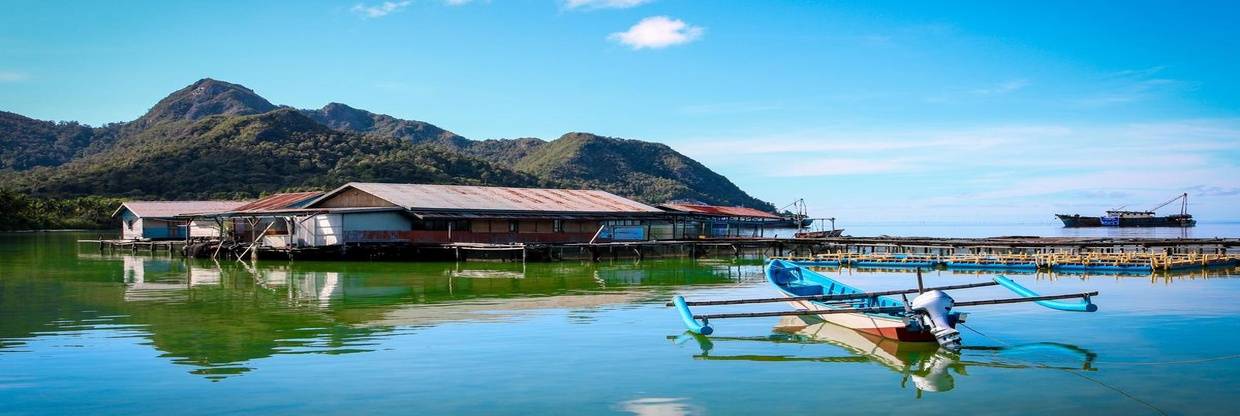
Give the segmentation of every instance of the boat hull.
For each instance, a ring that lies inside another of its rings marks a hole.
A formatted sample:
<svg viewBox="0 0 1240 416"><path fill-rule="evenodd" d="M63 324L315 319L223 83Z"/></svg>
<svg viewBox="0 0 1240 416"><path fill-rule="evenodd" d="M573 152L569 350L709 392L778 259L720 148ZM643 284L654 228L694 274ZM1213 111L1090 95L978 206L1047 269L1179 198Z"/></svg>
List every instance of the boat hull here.
<svg viewBox="0 0 1240 416"><path fill-rule="evenodd" d="M812 231L800 232L794 234L794 238L827 238L838 237L842 236L844 229L835 229L833 230Z"/></svg>
<svg viewBox="0 0 1240 416"><path fill-rule="evenodd" d="M1157 217L1130 218L1122 217L1095 217L1075 215L1057 214L1058 218L1063 222L1065 227L1069 228L1092 227L1194 227L1196 222L1191 215L1176 215Z"/></svg>
<svg viewBox="0 0 1240 416"><path fill-rule="evenodd" d="M900 314L849 313L815 315L821 320L873 336L907 342L937 342L931 332L916 324L912 325ZM862 291L787 261L773 260L766 265L766 276L769 282L785 296L792 297L818 295L833 295L858 293ZM822 302L803 300L788 301L788 305L801 310L811 310L815 311L848 308L883 307L904 306L903 302L887 297L880 296L875 298L859 299L855 302L840 304L827 304ZM959 319L959 314L954 312L949 315L949 323L954 326Z"/></svg>
<svg viewBox="0 0 1240 416"><path fill-rule="evenodd" d="M826 314L817 316L823 321L873 336L905 342L937 342L930 331L911 331L903 318L888 317L875 314ZM804 301L793 301L787 303L795 308L803 310L822 310L831 308L814 302Z"/></svg>

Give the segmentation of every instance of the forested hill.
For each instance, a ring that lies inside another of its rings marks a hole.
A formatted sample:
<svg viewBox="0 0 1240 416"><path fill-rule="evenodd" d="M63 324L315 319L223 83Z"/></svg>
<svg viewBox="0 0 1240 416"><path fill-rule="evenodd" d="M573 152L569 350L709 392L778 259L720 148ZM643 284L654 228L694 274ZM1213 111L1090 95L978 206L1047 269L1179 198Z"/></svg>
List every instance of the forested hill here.
<svg viewBox="0 0 1240 416"><path fill-rule="evenodd" d="M286 190L331 188L347 181L373 181L588 188L602 189L652 204L677 199L693 199L715 204L742 205L771 211L773 205L749 196L724 177L663 144L598 136L587 133L571 133L551 141L532 138L473 141L423 121L404 120L332 102L319 110L301 110L275 105L244 86L205 78L167 96L137 120L94 128L76 123L34 120L17 114L0 112L0 187L36 196L65 198L91 195L167 199L249 197Z"/></svg>

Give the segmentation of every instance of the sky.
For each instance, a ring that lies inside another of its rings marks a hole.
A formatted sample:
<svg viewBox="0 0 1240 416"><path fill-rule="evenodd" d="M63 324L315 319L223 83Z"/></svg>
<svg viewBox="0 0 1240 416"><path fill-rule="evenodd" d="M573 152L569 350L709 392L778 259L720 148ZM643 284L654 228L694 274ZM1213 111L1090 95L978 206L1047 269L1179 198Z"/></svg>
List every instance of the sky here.
<svg viewBox="0 0 1240 416"><path fill-rule="evenodd" d="M1099 214L1108 208L1148 209L1182 192L1190 193L1190 212L1203 221L1240 221L1240 24L1240 5L1224 2L969 2L594 0L489 0L122 2L7 1L0 16L0 110L51 120L74 120L94 125L135 119L166 95L205 76L245 85L274 103L312 109L335 101L396 117L426 121L473 139L533 137L552 139L574 130L664 143L724 175L750 194L781 206L804 197L812 214L851 221L1054 222L1053 213Z"/></svg>

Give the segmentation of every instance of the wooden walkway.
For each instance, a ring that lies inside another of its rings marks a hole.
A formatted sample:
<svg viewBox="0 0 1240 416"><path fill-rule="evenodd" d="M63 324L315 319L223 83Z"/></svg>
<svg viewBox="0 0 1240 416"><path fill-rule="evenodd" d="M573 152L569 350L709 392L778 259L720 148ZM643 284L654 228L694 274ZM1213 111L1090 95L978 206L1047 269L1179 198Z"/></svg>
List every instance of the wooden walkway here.
<svg viewBox="0 0 1240 416"><path fill-rule="evenodd" d="M876 237L836 237L805 239L783 238L735 238L688 240L626 241L582 243L535 243L495 244L459 242L453 243L350 243L342 246L274 248L258 247L259 253L272 258L295 258L302 255L324 258L392 258L458 260L498 258L510 260L531 261L578 259L669 257L789 257L808 258L823 255L842 254L948 256L1071 256L1119 254L1164 256L1163 263L1174 262L1173 256L1196 255L1240 255L1240 238L1191 239L1187 238L1101 238L1033 237L949 238L880 236ZM182 240L79 240L79 243L97 245L100 251L112 251L184 253L187 243ZM230 247L248 247L248 243L224 243Z"/></svg>
<svg viewBox="0 0 1240 416"><path fill-rule="evenodd" d="M88 244L97 246L100 252L115 252L119 251L140 252L156 253L161 251L173 254L184 254L183 248L187 243L183 240L76 240L80 244Z"/></svg>
<svg viewBox="0 0 1240 416"><path fill-rule="evenodd" d="M940 268L948 269L1000 270L1082 271L1143 272L1199 269L1221 267L1235 267L1240 264L1240 254L1195 254L1129 253L1057 253L1035 254L973 255L879 254L843 253L831 253L805 257L771 257L806 265L836 266L853 268L928 269Z"/></svg>

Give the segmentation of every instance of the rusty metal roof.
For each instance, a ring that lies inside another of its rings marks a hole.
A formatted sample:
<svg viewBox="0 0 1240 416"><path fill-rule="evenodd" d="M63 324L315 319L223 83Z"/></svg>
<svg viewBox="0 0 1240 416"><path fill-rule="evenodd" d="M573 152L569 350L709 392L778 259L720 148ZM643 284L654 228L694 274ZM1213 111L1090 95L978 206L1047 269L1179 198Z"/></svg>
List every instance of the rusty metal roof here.
<svg viewBox="0 0 1240 416"><path fill-rule="evenodd" d="M123 210L127 209L142 218L172 218L180 215L204 212L224 211L231 210L249 203L249 201L126 201L111 216L116 216Z"/></svg>
<svg viewBox="0 0 1240 416"><path fill-rule="evenodd" d="M354 182L347 184L328 193L312 202L311 206L349 188L356 189L410 210L418 211L436 210L559 212L622 213L658 213L663 211L656 208L603 191L473 186L413 184L367 183Z"/></svg>
<svg viewBox="0 0 1240 416"><path fill-rule="evenodd" d="M783 219L780 216L756 209L744 207L737 207L688 204L676 204L668 203L659 206L674 211L715 216L744 217L750 217L772 219Z"/></svg>
<svg viewBox="0 0 1240 416"><path fill-rule="evenodd" d="M261 211L291 208L299 208L303 206L307 203L323 194L322 192L307 192L281 193L274 194L235 208L234 211Z"/></svg>

